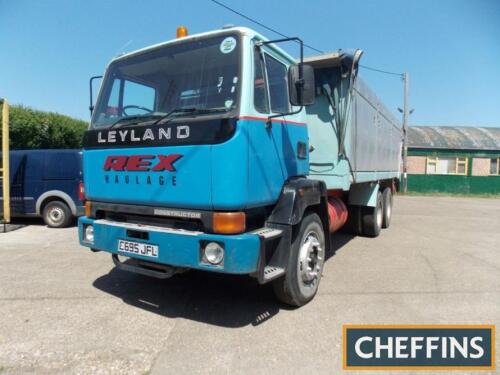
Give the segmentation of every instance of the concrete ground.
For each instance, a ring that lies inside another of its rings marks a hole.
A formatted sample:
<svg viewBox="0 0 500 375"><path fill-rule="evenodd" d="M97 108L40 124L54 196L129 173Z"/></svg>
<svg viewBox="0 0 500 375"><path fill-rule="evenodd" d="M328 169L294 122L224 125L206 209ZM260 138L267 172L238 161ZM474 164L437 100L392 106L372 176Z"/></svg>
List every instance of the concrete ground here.
<svg viewBox="0 0 500 375"><path fill-rule="evenodd" d="M254 279L197 272L190 272L162 281L115 270L108 254L91 252L79 246L75 227L56 231L35 223L13 232L0 234L0 373L69 374L73 373L120 374L212 373L217 374L285 373L294 374L341 374L341 329L343 324L391 323L396 324L500 324L500 199L413 197L397 197L392 225L375 239L334 234L335 251L327 261L319 292L315 299L303 308L292 310L276 303L269 287L258 286Z"/></svg>

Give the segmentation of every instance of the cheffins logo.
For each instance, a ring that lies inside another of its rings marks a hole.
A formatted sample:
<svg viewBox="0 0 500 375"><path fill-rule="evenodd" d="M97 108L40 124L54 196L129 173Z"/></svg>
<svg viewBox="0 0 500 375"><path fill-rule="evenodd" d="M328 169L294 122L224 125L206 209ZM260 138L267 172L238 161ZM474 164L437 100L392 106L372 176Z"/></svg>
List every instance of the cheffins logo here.
<svg viewBox="0 0 500 375"><path fill-rule="evenodd" d="M349 370L491 370L495 369L495 326L485 325L343 325L343 369Z"/></svg>
<svg viewBox="0 0 500 375"><path fill-rule="evenodd" d="M180 154L171 154L169 155L131 155L127 156L123 155L107 156L102 169L106 172L155 172L144 176L135 174L134 175L119 173L106 173L104 176L106 183L111 183L140 184L144 183L150 185L156 182L160 185L165 185L169 176L172 187L176 185L176 175L166 176L160 172L176 172L174 164L183 156Z"/></svg>

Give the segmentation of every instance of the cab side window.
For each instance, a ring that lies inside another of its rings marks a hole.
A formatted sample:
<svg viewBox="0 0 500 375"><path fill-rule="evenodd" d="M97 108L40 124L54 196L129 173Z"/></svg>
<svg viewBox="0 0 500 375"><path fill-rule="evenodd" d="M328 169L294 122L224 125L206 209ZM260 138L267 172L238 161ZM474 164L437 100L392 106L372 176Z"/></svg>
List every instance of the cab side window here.
<svg viewBox="0 0 500 375"><path fill-rule="evenodd" d="M267 72L271 110L274 113L286 113L290 111L288 90L287 77L287 70L286 66L274 58L267 54L265 55L265 63Z"/></svg>
<svg viewBox="0 0 500 375"><path fill-rule="evenodd" d="M265 77L265 70L263 58L262 54L258 48L254 48L254 106L257 111L261 113L269 113L269 106L267 84Z"/></svg>

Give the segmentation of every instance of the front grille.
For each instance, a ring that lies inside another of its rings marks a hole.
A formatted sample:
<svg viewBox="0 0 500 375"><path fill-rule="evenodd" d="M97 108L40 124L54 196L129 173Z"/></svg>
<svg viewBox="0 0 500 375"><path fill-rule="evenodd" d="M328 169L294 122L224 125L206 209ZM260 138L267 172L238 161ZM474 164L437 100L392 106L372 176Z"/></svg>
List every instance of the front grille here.
<svg viewBox="0 0 500 375"><path fill-rule="evenodd" d="M156 216L151 216L125 213L121 213L106 211L101 211L98 216L104 219L119 222L157 226L161 227L194 231L206 231L201 221L189 219L179 219Z"/></svg>

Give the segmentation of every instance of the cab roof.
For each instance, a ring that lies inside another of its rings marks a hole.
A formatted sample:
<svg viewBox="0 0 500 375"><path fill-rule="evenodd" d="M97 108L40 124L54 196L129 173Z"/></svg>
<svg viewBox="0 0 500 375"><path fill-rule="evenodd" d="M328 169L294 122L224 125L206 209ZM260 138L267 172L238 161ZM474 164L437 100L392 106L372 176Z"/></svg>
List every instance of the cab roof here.
<svg viewBox="0 0 500 375"><path fill-rule="evenodd" d="M246 36L252 39L254 38L262 41L266 41L270 40L258 32L246 27L231 27L229 28L223 28L206 32L189 35L185 37L174 39L149 46L118 56L111 60L109 64L124 59L160 48L179 43L187 42L201 38L216 36L220 34L237 33L241 35ZM282 49L276 45L270 45L271 48L278 53L291 62L295 62L295 59Z"/></svg>

